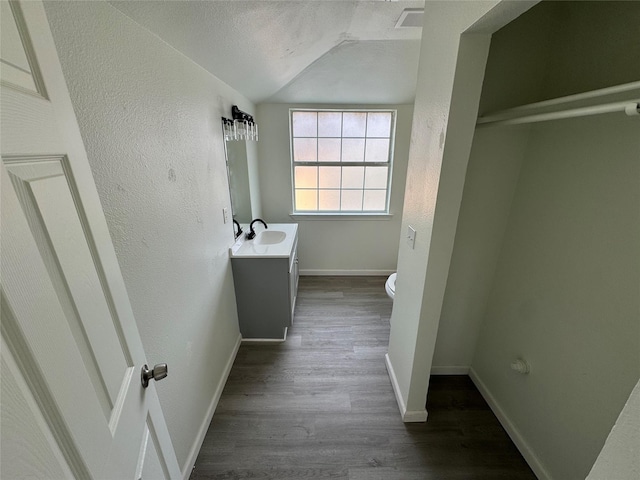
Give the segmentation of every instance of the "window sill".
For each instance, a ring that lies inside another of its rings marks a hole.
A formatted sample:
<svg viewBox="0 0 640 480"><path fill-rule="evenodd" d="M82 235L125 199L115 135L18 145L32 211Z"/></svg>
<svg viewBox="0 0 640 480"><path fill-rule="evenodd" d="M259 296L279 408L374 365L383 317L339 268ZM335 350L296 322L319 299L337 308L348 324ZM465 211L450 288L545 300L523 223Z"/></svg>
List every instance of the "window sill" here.
<svg viewBox="0 0 640 480"><path fill-rule="evenodd" d="M321 221L350 220L348 221L361 220L369 221L372 220L390 220L394 217L392 213L347 213L343 214L337 213L291 213L290 217L295 220L314 220Z"/></svg>

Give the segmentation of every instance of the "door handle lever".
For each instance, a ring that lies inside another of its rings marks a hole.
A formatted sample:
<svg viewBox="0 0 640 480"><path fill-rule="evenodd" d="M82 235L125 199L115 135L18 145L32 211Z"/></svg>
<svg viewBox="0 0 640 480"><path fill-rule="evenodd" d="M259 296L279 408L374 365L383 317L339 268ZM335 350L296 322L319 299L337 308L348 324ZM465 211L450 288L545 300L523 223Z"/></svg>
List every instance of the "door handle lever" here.
<svg viewBox="0 0 640 480"><path fill-rule="evenodd" d="M162 363L160 364L156 364L151 371L146 364L142 367L141 374L141 382L143 388L147 388L151 379L158 381L164 379L168 374L168 367L166 363Z"/></svg>

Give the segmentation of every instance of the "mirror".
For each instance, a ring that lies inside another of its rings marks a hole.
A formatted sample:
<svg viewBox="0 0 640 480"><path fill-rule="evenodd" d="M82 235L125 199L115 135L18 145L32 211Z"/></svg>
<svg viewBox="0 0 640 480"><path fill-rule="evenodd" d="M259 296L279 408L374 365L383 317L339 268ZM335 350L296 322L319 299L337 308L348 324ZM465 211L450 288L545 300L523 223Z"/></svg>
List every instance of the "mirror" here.
<svg viewBox="0 0 640 480"><path fill-rule="evenodd" d="M233 218L241 224L249 224L253 218L262 217L260 198L257 157L257 141L248 141L226 140L225 146L228 180Z"/></svg>
<svg viewBox="0 0 640 480"><path fill-rule="evenodd" d="M247 146L245 141L235 141L231 140L225 142L226 157L228 178L229 187L231 196L231 205L233 218L242 224L251 222L252 218L249 170L247 155Z"/></svg>

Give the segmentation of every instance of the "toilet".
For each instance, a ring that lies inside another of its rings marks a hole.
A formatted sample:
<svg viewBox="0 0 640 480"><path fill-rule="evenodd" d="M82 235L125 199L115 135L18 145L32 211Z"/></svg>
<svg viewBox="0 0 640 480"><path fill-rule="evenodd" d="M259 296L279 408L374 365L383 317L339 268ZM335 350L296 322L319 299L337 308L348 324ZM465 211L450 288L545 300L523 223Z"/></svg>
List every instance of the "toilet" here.
<svg viewBox="0 0 640 480"><path fill-rule="evenodd" d="M395 296L396 280L397 272L392 274L388 277L388 278L385 284L385 288L388 296L393 300Z"/></svg>

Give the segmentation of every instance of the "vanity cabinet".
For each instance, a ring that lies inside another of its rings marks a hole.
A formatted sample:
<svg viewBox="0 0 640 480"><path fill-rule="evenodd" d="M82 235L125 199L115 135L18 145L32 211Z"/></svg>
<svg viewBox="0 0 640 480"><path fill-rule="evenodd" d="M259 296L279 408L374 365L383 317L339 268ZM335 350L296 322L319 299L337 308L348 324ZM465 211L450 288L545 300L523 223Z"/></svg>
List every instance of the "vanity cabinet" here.
<svg viewBox="0 0 640 480"><path fill-rule="evenodd" d="M297 240L296 238L292 255L290 259L290 263L289 280L290 286L289 290L290 294L291 318L291 325L293 322L293 318L297 296L299 277L299 263L297 253Z"/></svg>
<svg viewBox="0 0 640 480"><path fill-rule="evenodd" d="M257 256L248 257L240 256L231 258L240 331L244 339L285 340L288 327L292 325L297 293L299 275L297 251L297 229L287 256Z"/></svg>

